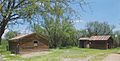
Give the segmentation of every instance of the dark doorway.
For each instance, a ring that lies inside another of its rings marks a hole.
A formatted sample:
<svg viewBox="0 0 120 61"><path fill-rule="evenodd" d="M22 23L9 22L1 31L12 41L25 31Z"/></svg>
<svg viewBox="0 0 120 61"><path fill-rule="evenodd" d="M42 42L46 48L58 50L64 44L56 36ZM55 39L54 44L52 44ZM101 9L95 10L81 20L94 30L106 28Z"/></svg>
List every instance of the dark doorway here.
<svg viewBox="0 0 120 61"><path fill-rule="evenodd" d="M82 44L82 48L86 48L84 46L84 41L82 41L81 44Z"/></svg>
<svg viewBox="0 0 120 61"><path fill-rule="evenodd" d="M80 41L80 46L78 47L85 48L84 43L84 41Z"/></svg>

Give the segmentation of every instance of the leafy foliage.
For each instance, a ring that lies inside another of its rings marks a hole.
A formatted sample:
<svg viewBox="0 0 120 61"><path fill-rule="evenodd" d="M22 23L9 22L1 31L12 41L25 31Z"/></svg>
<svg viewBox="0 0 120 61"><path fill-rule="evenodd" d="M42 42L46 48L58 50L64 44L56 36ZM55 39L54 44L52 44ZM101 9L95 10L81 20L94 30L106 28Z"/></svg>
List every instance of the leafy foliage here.
<svg viewBox="0 0 120 61"><path fill-rule="evenodd" d="M12 24L13 25L14 24L18 24L22 21L16 20L18 19L22 19L25 18L23 19L27 18L32 17L30 16L36 12L35 10L39 7L35 4L37 0L0 0L0 45L1 43L1 38L4 32L8 26Z"/></svg>
<svg viewBox="0 0 120 61"><path fill-rule="evenodd" d="M120 47L120 31L116 31L113 33L113 37L115 41L114 44L115 42L115 46Z"/></svg>
<svg viewBox="0 0 120 61"><path fill-rule="evenodd" d="M112 35L114 27L112 26L111 26L105 22L101 23L103 22L94 21L96 22L92 22L88 23L87 24L86 28L87 26L87 30L89 34L89 36L96 35Z"/></svg>
<svg viewBox="0 0 120 61"><path fill-rule="evenodd" d="M53 48L60 47L58 48L62 47L73 46L77 45L76 31L72 24L73 23L71 23L68 21L64 20L61 22L56 22L53 20L46 21L48 20L46 20L42 28L41 26L35 24L34 26L33 24L33 31L37 32L37 33L45 35L49 37L49 42L50 40L49 44L51 48Z"/></svg>
<svg viewBox="0 0 120 61"><path fill-rule="evenodd" d="M43 21L44 23L42 25L38 24L34 23L36 24L33 24L33 29L35 32L40 33L49 37L50 43L49 41L49 46L53 48L59 47L72 46L78 45L77 44L76 32L77 32L73 25L72 21L67 21L72 18L70 17L73 13L75 14L73 9L69 6L70 4L74 3L82 5L82 2L84 5L85 1L83 0L73 0L75 1L71 0L52 0L50 1L45 1L41 2L44 4L44 9L42 6L42 10L39 10L43 12L40 12L40 16L42 16L42 19L45 21Z"/></svg>
<svg viewBox="0 0 120 61"><path fill-rule="evenodd" d="M81 37L88 37L89 36L89 32L88 31L83 29L84 30L79 30L77 31L77 35L78 39Z"/></svg>
<svg viewBox="0 0 120 61"><path fill-rule="evenodd" d="M51 16L53 19L58 18L60 19L56 20L58 19L55 20L58 21L58 20L63 18L63 17L68 18L70 18L71 15L75 14L75 10L73 8L72 9L70 5L74 3L77 4L79 4L81 8L82 8L84 4L88 4L84 1L86 0L0 0L0 40L1 42L1 38L4 32L7 27L8 26L12 24L12 25L15 24L20 24L21 22L21 21L17 19L28 19L25 21L24 22L36 23L34 22L41 22L39 21L41 20L37 19L38 21L32 19L36 17L32 17L40 14L40 18L41 17L44 19L42 20L50 19ZM32 21L29 21L30 20Z"/></svg>
<svg viewBox="0 0 120 61"><path fill-rule="evenodd" d="M15 31L10 31L5 34L5 39L9 39L14 37L17 36L18 33Z"/></svg>

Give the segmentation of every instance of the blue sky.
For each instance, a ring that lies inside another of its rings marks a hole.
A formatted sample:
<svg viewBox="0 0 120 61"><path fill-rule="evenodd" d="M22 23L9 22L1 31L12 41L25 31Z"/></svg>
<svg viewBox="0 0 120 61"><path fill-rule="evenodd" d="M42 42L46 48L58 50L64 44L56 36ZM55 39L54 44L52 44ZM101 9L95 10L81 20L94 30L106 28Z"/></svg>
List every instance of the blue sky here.
<svg viewBox="0 0 120 61"><path fill-rule="evenodd" d="M85 7L84 10L85 8L86 12L82 12L77 15L81 14L82 15L81 18L80 22L76 22L75 28L76 27L78 29L82 29L80 28L84 29L85 28L85 24L86 22L97 21L104 22L102 21L107 22L111 25L115 25L116 26L115 30L120 30L120 24L119 26L120 20L120 0L90 0L89 3L90 1L90 6L89 4L90 8L86 7L88 8ZM75 9L81 9L77 7L76 7Z"/></svg>

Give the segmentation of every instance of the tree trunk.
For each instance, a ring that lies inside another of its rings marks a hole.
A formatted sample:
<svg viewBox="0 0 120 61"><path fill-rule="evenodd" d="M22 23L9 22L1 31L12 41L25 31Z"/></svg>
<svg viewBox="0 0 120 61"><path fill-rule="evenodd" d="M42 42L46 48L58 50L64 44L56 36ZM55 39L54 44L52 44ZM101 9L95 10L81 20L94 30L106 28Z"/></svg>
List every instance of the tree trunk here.
<svg viewBox="0 0 120 61"><path fill-rule="evenodd" d="M1 44L2 36L5 30L5 28L0 28L0 46Z"/></svg>
<svg viewBox="0 0 120 61"><path fill-rule="evenodd" d="M0 25L0 44L1 46L2 35L4 34L5 28L8 22L8 20L2 20L1 24Z"/></svg>
<svg viewBox="0 0 120 61"><path fill-rule="evenodd" d="M0 46L1 44L1 36L0 38Z"/></svg>

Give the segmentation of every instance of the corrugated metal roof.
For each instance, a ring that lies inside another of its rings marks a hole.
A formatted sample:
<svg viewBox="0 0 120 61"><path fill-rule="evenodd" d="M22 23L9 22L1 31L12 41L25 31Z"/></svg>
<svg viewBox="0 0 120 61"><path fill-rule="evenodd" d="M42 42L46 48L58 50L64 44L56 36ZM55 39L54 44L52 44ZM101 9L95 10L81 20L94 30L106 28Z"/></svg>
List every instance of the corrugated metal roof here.
<svg viewBox="0 0 120 61"><path fill-rule="evenodd" d="M107 40L112 36L108 35L104 35L106 36L92 36L88 39L91 41L94 40L92 41L97 40Z"/></svg>

